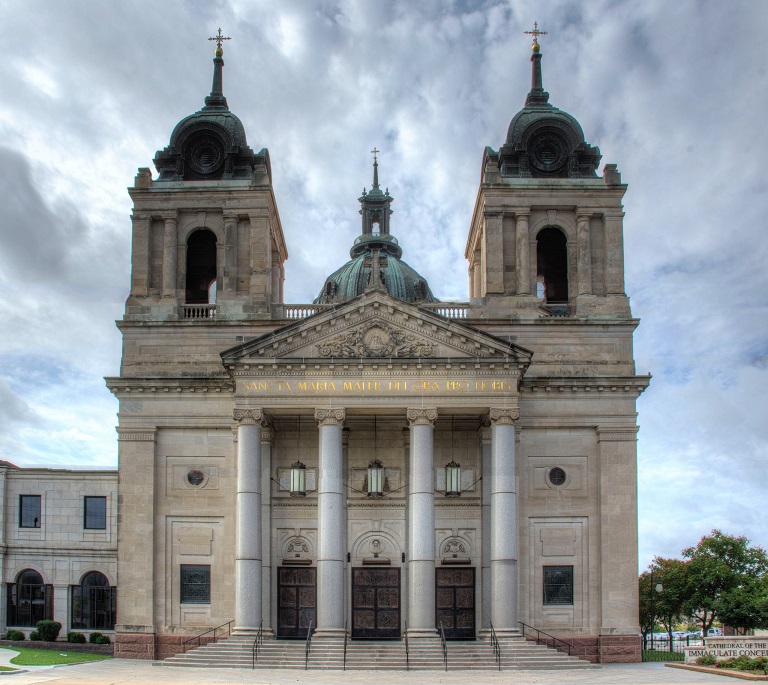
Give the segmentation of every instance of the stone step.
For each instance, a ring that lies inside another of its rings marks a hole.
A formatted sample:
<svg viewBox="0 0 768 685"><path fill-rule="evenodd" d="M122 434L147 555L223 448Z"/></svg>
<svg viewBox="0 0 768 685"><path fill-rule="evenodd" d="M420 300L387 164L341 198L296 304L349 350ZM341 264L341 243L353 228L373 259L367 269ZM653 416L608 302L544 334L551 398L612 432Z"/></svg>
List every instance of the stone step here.
<svg viewBox="0 0 768 685"><path fill-rule="evenodd" d="M309 670L344 668L344 639L323 638L312 641L308 664L305 659L306 642L302 640L288 641L267 638L259 647L255 668L305 669L305 662ZM253 649L254 636L236 635L216 643L211 643L167 659L159 664L202 668L219 667L254 668ZM522 636L507 635L499 641L502 654L502 670L591 668L591 664L548 647L525 640ZM347 645L346 670L406 670L405 643L392 641L380 642L349 641ZM474 641L453 641L448 643L448 670L498 670L494 652L489 640L481 639ZM409 641L409 669L414 670L445 670L441 641L435 638L422 638Z"/></svg>

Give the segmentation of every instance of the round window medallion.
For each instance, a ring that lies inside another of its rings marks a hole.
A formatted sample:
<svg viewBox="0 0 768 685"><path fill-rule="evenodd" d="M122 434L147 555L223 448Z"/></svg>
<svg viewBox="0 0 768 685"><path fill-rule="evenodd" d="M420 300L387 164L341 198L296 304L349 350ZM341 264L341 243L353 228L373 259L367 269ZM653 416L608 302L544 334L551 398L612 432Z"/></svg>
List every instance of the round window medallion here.
<svg viewBox="0 0 768 685"><path fill-rule="evenodd" d="M207 135L203 133L197 135L189 141L185 147L185 154L187 162L196 173L204 177L218 174L223 163L224 159L224 149L220 140L213 135Z"/></svg>
<svg viewBox="0 0 768 685"><path fill-rule="evenodd" d="M549 480L551 484L556 486L560 486L564 484L566 479L566 474L564 470L559 467L555 467L550 470L548 476Z"/></svg>
<svg viewBox="0 0 768 685"><path fill-rule="evenodd" d="M186 475L187 482L192 486L197 487L201 485L205 480L205 473L200 469L190 469Z"/></svg>
<svg viewBox="0 0 768 685"><path fill-rule="evenodd" d="M567 145L565 140L557 133L550 131L546 131L534 136L529 145L529 150L530 160L533 167L540 172L547 173L556 173L563 165L567 157Z"/></svg>

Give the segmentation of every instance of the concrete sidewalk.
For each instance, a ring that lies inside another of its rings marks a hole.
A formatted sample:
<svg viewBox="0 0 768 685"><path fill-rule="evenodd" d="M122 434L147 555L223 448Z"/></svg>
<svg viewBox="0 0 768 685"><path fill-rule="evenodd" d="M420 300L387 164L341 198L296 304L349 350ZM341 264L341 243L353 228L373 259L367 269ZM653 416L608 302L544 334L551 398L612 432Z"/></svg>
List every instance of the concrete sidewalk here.
<svg viewBox="0 0 768 685"><path fill-rule="evenodd" d="M30 685L38 683L50 683L58 685L154 685L164 683L176 683L189 685L249 683L263 685L291 685L307 683L315 685L466 685L469 680L474 685L486 683L502 685L708 685L715 683L729 684L733 680L720 676L667 668L662 663L612 664L584 671L548 671L460 672L426 671L412 672L390 671L321 671L221 669L205 669L153 666L151 662L119 659L112 659L93 663L41 668L7 676L9 685Z"/></svg>

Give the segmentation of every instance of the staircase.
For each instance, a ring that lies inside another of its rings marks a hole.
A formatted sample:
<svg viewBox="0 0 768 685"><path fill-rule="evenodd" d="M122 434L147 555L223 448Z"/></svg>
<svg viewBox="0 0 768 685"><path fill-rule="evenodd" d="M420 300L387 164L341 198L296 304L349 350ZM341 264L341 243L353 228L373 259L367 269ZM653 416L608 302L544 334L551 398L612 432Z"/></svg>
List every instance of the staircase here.
<svg viewBox="0 0 768 685"><path fill-rule="evenodd" d="M431 639L410 639L409 644L409 656L406 664L405 642L400 641L347 641L346 670L445 670L440 638ZM252 652L254 635L234 635L217 643L211 643L164 660L156 665L171 666L222 668L252 668L254 664ZM592 668L593 664L514 635L500 639L501 670L542 669L577 669ZM305 669L305 640L278 640L267 637L259 647L255 669ZM498 665L489 640L479 639L475 641L452 641L448 643L448 671L471 670L498 670ZM313 637L307 666L309 670L344 669L344 638L323 638Z"/></svg>

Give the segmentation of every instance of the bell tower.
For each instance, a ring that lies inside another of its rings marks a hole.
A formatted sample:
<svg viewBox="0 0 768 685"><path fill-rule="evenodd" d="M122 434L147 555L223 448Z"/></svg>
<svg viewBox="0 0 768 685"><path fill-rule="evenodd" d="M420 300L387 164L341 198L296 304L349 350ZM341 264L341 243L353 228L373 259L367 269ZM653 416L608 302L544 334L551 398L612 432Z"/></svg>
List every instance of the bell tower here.
<svg viewBox="0 0 768 685"><path fill-rule="evenodd" d="M284 261L288 257L272 186L269 154L266 148L256 152L248 145L242 121L230 110L223 89L223 41L230 40L219 31L213 65L213 84L202 109L182 119L174 128L168 146L156 153L154 163L159 176L153 179L149 168L141 168L129 193L133 201L133 230L131 291L126 306L125 321L173 321L195 319L239 321L271 319L273 305L283 303Z"/></svg>
<svg viewBox="0 0 768 685"><path fill-rule="evenodd" d="M615 164L605 164L602 177L596 176L601 152L587 142L576 118L552 105L542 83L542 56L537 36L545 34L536 27L527 33L533 35L531 88L523 107L511 120L505 142L497 151L487 147L483 159L480 185L465 252L469 265L469 287L471 302L486 316L512 316L516 318L539 318L543 316L609 317L630 318L629 304L624 289L622 198L626 190Z"/></svg>

